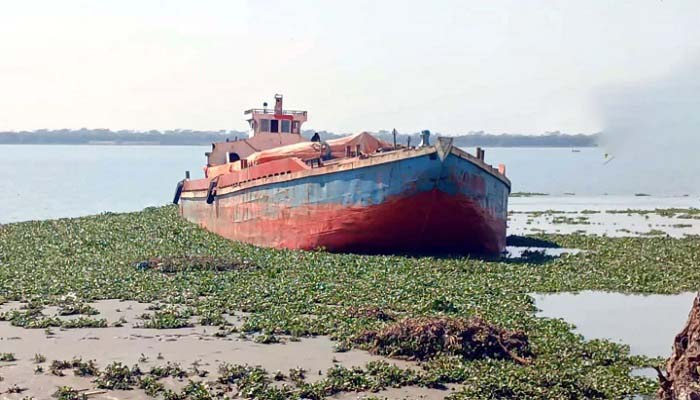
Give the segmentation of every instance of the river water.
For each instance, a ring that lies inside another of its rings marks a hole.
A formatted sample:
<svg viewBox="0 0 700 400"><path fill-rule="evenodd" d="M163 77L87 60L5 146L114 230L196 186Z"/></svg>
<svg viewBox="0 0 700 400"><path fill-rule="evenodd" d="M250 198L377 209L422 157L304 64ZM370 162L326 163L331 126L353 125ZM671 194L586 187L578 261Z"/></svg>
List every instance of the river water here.
<svg viewBox="0 0 700 400"><path fill-rule="evenodd" d="M580 212L584 210L608 210L700 207L700 183L698 177L675 170L673 180L646 163L638 168L630 159L607 162L602 150L594 148L573 150L566 148L486 148L486 161L495 165L505 163L515 192L539 192L547 196L512 197L509 201L513 213L509 222L509 234L580 231L611 235L642 234L646 231L661 229L675 236L700 233L700 220L673 220L658 216ZM204 153L209 146L126 146L0 145L0 171L4 172L0 184L0 223L87 215L103 212L137 211L149 206L158 206L171 202L176 182L183 178L185 170L190 170L193 178L203 177ZM563 318L577 326L577 330L587 338L605 338L629 344L633 353L655 356L667 356L674 333L680 330L692 302L692 293L673 296L632 296L613 293L584 292L578 295L567 293L534 296L542 317ZM585 214L588 222L569 226L554 223L557 216L579 217ZM540 213L546 210L558 210L564 214Z"/></svg>
<svg viewBox="0 0 700 400"><path fill-rule="evenodd" d="M193 178L203 176L204 154L210 146L140 146L0 145L0 170L3 174L0 184L0 223L39 219L80 216L109 211L116 212L140 210L148 206L162 205L171 201L176 182L184 177L184 170L191 170ZM513 183L513 192L542 192L550 196L513 198L511 204L513 209L528 209L566 207L591 208L602 207L615 208L638 207L699 207L700 185L696 176L684 176L681 170L673 179L650 179L655 170L648 163L638 166L639 160L616 159L607 164L603 150L595 148L573 149L565 148L486 148L486 161L495 165L502 163L507 166L507 174ZM634 196L641 193L652 194L650 197Z"/></svg>

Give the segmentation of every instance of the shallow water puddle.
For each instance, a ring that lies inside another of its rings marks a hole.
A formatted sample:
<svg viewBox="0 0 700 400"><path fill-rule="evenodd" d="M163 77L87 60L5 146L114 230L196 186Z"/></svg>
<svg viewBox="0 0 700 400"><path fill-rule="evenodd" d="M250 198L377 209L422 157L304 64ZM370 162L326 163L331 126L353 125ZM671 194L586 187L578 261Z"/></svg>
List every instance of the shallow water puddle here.
<svg viewBox="0 0 700 400"><path fill-rule="evenodd" d="M532 294L536 306L539 310L538 316L553 318L560 318L576 326L575 331L581 334L587 339L606 339L629 345L632 354L656 357L666 357L670 355L674 337L682 328L686 321L692 305L695 294L691 292L674 295L638 295L593 291L585 291L578 293Z"/></svg>
<svg viewBox="0 0 700 400"><path fill-rule="evenodd" d="M577 254L581 252L581 249L567 248L541 247L515 246L506 246L504 257L508 259L518 259L530 254L540 254L545 257L560 257L566 254Z"/></svg>

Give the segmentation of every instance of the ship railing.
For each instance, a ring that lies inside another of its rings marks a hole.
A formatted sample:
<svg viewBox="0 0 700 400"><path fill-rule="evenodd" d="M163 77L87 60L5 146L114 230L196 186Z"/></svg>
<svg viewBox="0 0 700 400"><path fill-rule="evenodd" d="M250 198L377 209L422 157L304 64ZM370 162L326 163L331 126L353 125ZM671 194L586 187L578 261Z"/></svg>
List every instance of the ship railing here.
<svg viewBox="0 0 700 400"><path fill-rule="evenodd" d="M255 108L253 109L245 110L244 113L245 114L261 113L262 114L280 114L276 112L274 108ZM306 115L308 111L292 110L282 110L281 114L294 115Z"/></svg>

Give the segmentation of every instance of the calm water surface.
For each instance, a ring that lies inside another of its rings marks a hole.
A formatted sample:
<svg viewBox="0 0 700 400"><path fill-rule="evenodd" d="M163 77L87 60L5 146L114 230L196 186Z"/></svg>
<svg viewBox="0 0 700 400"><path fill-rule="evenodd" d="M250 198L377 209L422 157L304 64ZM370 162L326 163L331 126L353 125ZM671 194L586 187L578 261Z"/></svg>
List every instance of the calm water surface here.
<svg viewBox="0 0 700 400"><path fill-rule="evenodd" d="M0 184L0 223L28 220L79 216L105 212L136 211L148 206L162 205L171 201L176 182L183 178L185 170L191 170L193 178L203 176L204 153L210 146L82 146L60 145L0 145L0 170L4 174ZM507 164L507 173L513 184L513 192L544 192L552 196L525 198L512 198L512 208L554 208L559 206L584 208L601 207L623 208L640 205L652 208L662 206L699 206L700 185L695 177L678 176L674 179L652 181L644 176L633 178L623 176L630 164L617 160L605 165L603 151L591 147L573 153L571 149L533 148L495 148L486 150L486 160L495 165L501 163ZM654 197L633 197L636 192L652 193Z"/></svg>
<svg viewBox="0 0 700 400"><path fill-rule="evenodd" d="M80 216L109 211L115 212L140 210L148 206L161 205L171 201L176 182L184 177L184 170L191 170L194 176L203 176L202 168L206 146L181 147L149 146L122 146L0 145L0 169L4 176L0 183L0 223L28 220Z"/></svg>
<svg viewBox="0 0 700 400"><path fill-rule="evenodd" d="M654 357L670 357L674 336L681 331L688 317L696 293L685 293L674 295L632 295L617 293L584 291L580 293L533 294L536 306L540 309L539 316L562 319L576 326L576 331L588 339L607 339L620 343L628 344L632 354Z"/></svg>

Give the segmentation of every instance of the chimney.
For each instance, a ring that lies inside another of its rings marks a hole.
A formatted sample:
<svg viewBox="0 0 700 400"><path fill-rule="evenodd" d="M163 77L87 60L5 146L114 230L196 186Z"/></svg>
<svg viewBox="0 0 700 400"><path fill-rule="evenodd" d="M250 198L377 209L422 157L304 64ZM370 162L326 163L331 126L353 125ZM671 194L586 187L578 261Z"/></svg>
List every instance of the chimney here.
<svg viewBox="0 0 700 400"><path fill-rule="evenodd" d="M430 146L429 140L430 132L429 130L422 130L420 135L421 139L421 143L420 143L419 147L423 147Z"/></svg>
<svg viewBox="0 0 700 400"><path fill-rule="evenodd" d="M283 112L283 96L280 94L276 94L275 97L275 114L282 114Z"/></svg>

